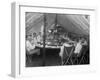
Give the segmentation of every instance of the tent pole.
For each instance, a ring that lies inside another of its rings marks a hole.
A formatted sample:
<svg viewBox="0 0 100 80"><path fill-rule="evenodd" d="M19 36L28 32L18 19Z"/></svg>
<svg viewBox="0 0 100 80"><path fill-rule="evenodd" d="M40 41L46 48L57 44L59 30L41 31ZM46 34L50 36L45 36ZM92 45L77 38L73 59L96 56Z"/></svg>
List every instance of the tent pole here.
<svg viewBox="0 0 100 80"><path fill-rule="evenodd" d="M44 23L43 36L43 66L45 66L45 45L46 33L46 14L44 12Z"/></svg>
<svg viewBox="0 0 100 80"><path fill-rule="evenodd" d="M55 27L57 24L57 15L56 13L55 22Z"/></svg>

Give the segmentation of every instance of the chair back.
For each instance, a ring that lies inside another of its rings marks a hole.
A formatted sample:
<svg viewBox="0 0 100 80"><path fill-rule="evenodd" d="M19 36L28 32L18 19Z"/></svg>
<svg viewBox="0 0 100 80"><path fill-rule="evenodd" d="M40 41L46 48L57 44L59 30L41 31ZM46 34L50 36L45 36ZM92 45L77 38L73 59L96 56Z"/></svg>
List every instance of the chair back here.
<svg viewBox="0 0 100 80"><path fill-rule="evenodd" d="M86 47L88 46L82 46L82 48L80 52L77 56L78 57L82 57L80 56L84 55L88 48Z"/></svg>
<svg viewBox="0 0 100 80"><path fill-rule="evenodd" d="M64 58L68 57L72 55L75 48L76 47L72 46L70 47L64 47L64 49L63 58Z"/></svg>

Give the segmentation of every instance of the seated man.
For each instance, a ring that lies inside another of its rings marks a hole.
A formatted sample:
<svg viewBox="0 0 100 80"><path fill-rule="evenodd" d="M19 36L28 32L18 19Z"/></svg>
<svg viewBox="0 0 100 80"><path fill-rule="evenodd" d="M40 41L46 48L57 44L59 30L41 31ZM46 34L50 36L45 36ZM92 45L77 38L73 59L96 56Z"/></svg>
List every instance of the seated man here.
<svg viewBox="0 0 100 80"><path fill-rule="evenodd" d="M36 41L35 36L32 40L31 36L28 36L26 40L26 49L28 53L29 54L33 54L37 53L39 55L40 54L40 50L39 49L35 49L36 45Z"/></svg>
<svg viewBox="0 0 100 80"><path fill-rule="evenodd" d="M42 38L41 33L40 31L39 34L37 36L37 42L41 42Z"/></svg>
<svg viewBox="0 0 100 80"><path fill-rule="evenodd" d="M87 45L87 44L86 40L82 39L81 39L75 44L75 48L74 52L75 54L79 54L81 50L83 45Z"/></svg>

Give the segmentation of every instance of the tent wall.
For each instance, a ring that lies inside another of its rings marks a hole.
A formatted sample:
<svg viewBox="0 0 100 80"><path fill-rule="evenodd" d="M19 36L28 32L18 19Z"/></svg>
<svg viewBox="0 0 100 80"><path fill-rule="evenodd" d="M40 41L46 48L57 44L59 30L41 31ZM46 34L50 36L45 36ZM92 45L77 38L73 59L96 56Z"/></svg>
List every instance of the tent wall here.
<svg viewBox="0 0 100 80"><path fill-rule="evenodd" d="M73 15L69 14L71 15L65 14L67 15L63 14L65 15L61 14L57 14L57 24L61 25L66 31L74 33L80 35L89 35L89 20L88 20L83 16L85 15ZM33 32L39 32L41 28L42 25L44 25L44 14L40 13L32 13L34 12L30 13L31 12L27 13L26 14L26 33ZM47 30L51 28L51 27L55 25L52 24L55 24L56 16L56 14L47 13L46 16L46 26Z"/></svg>
<svg viewBox="0 0 100 80"><path fill-rule="evenodd" d="M57 20L58 20L58 24L59 24L63 27L68 31L74 33L82 35L89 35L89 26L85 25L82 25L82 20L83 20L83 24L85 19L83 18L82 17L83 16L75 15L58 15ZM83 19L81 19L79 18L81 18Z"/></svg>

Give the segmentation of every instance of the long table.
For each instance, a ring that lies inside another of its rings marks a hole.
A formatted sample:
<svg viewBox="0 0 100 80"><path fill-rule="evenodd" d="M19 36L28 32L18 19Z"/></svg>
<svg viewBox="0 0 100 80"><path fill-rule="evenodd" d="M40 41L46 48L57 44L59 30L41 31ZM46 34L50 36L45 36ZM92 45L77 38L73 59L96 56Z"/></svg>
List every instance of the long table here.
<svg viewBox="0 0 100 80"><path fill-rule="evenodd" d="M61 46L51 46L45 45L45 53L47 54L51 53L49 54L54 54L58 53L59 55L60 49ZM40 49L40 53L43 54L43 45L36 45L36 48Z"/></svg>
<svg viewBox="0 0 100 80"><path fill-rule="evenodd" d="M60 46L53 46L45 45L45 49L46 48L58 49L62 47ZM43 45L36 45L36 47L44 48L43 47Z"/></svg>

